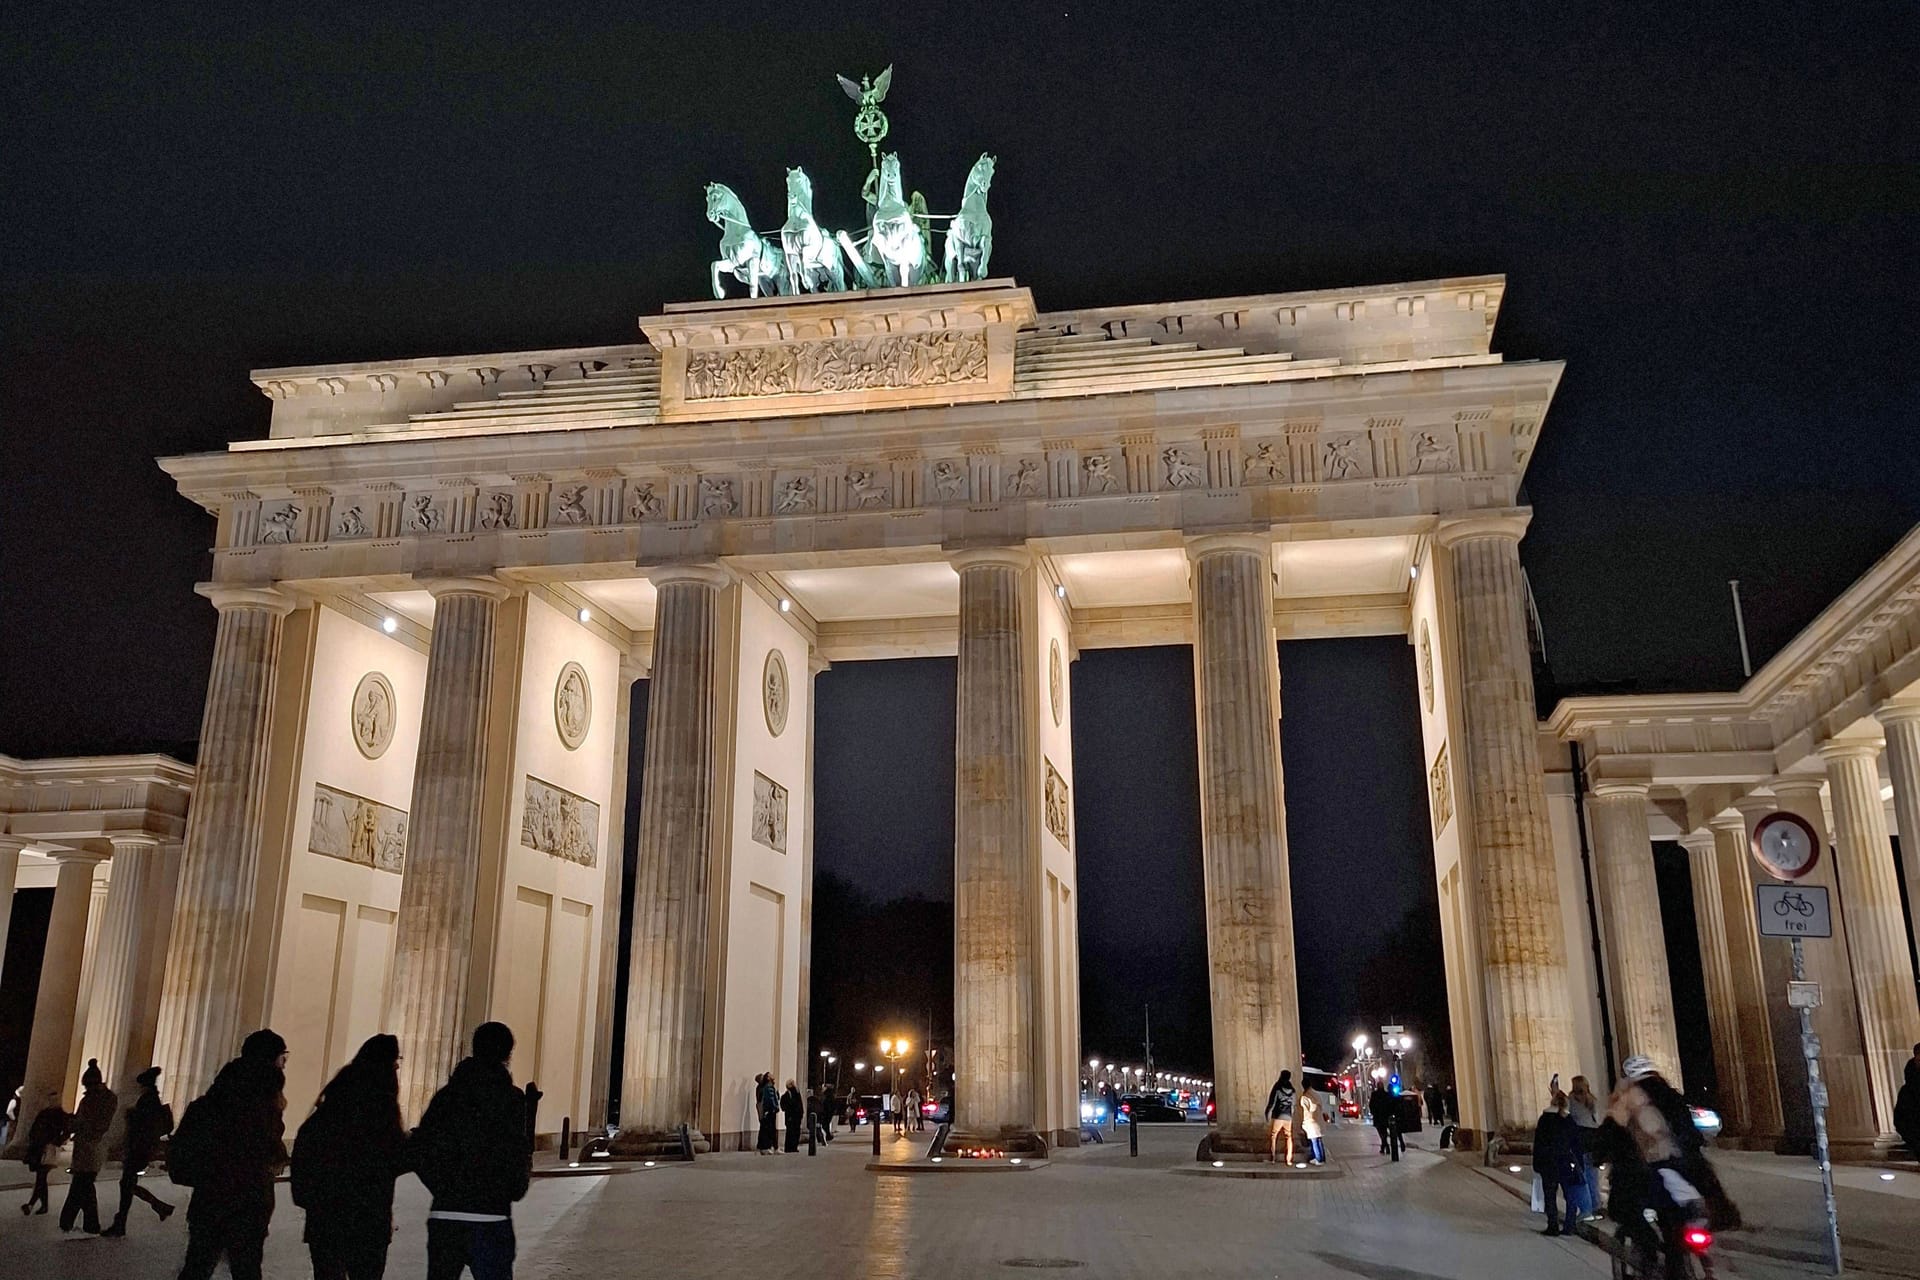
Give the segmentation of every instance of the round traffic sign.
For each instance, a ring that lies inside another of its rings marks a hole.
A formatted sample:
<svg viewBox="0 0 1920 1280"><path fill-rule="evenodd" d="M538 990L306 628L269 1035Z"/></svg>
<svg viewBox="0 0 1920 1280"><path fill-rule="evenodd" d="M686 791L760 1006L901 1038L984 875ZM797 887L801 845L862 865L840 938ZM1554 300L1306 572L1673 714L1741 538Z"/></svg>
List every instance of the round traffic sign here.
<svg viewBox="0 0 1920 1280"><path fill-rule="evenodd" d="M1762 868L1777 879L1794 881L1804 878L1818 865L1823 841L1809 822L1796 813L1782 811L1768 815L1755 824L1749 850Z"/></svg>

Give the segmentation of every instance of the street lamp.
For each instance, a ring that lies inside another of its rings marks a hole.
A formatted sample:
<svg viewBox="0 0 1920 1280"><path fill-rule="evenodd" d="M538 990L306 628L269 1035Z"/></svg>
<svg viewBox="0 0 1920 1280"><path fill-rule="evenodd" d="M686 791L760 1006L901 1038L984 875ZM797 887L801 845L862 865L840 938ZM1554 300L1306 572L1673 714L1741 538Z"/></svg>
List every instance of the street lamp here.
<svg viewBox="0 0 1920 1280"><path fill-rule="evenodd" d="M896 1080L895 1089L900 1090L904 1099L904 1091L897 1081L897 1063L899 1058L906 1055L910 1050L910 1043L905 1038L883 1038L878 1042L881 1055L887 1058L890 1065L896 1068ZM896 1124L901 1123L902 1117L896 1117ZM876 1072L882 1069L876 1066Z"/></svg>

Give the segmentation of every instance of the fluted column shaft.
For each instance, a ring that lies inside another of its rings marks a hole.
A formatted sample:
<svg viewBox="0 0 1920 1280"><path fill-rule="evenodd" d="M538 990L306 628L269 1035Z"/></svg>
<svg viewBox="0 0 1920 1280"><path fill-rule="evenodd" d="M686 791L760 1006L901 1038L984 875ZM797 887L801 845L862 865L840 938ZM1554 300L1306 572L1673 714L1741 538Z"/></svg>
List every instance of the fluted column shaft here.
<svg viewBox="0 0 1920 1280"><path fill-rule="evenodd" d="M25 846L22 840L0 835L0 979L4 979L4 964L13 898L16 886L18 859Z"/></svg>
<svg viewBox="0 0 1920 1280"><path fill-rule="evenodd" d="M387 1020L402 1044L401 1103L404 1115L417 1119L460 1057L471 1029L464 1025L466 992L471 961L498 607L508 593L499 583L484 579L429 580L435 606L412 791Z"/></svg>
<svg viewBox="0 0 1920 1280"><path fill-rule="evenodd" d="M156 1051L175 1098L191 1099L207 1088L220 1066L237 1053L247 1028L239 1026L242 973L252 919L261 847L272 706L284 618L293 600L273 590L202 588L220 611L166 961Z"/></svg>
<svg viewBox="0 0 1920 1280"><path fill-rule="evenodd" d="M1733 1066L1719 1068L1721 1111L1743 1118L1742 1136L1769 1149L1782 1135L1781 1103L1755 915L1745 825L1737 814L1710 821L1724 943L1724 957L1734 1012Z"/></svg>
<svg viewBox="0 0 1920 1280"><path fill-rule="evenodd" d="M955 947L956 1129L975 1136L1034 1131L1037 1113L1033 1055L1033 1016L1036 978L1033 939L1038 853L1031 809L1032 758L1026 678L1033 642L1024 589L1032 559L1023 549L1007 548L964 552L952 558L960 577L957 676L955 855Z"/></svg>
<svg viewBox="0 0 1920 1280"><path fill-rule="evenodd" d="M1637 1054L1651 1058L1670 1081L1680 1084L1680 1065L1669 972L1647 814L1649 787L1644 783L1596 782L1589 799L1616 1046L1621 1058Z"/></svg>
<svg viewBox="0 0 1920 1280"><path fill-rule="evenodd" d="M1876 1122L1882 1136L1893 1138L1893 1110L1913 1046L1920 1042L1920 1011L1892 847L1880 796L1878 766L1878 741L1828 743L1818 752L1826 763L1835 825L1835 855L1845 899L1845 923L1868 1078Z"/></svg>
<svg viewBox="0 0 1920 1280"><path fill-rule="evenodd" d="M1720 892L1715 837L1709 830L1684 835L1679 842L1688 854L1694 916L1708 1009L1709 1028L1715 1067L1715 1099L1728 1135L1746 1135L1750 1125L1744 1065L1740 1057L1737 999L1734 992L1723 900Z"/></svg>
<svg viewBox="0 0 1920 1280"><path fill-rule="evenodd" d="M613 1066L611 1052L619 942L618 920L624 880L627 800L630 766L631 710L634 683L643 673L641 667L628 655L622 653L615 711L612 788L609 796L607 852L603 883L603 915L589 1113L589 1124L605 1124L609 1114Z"/></svg>
<svg viewBox="0 0 1920 1280"><path fill-rule="evenodd" d="M123 1092L133 1087L133 1076L151 1063L129 1061L142 1011L139 1006L143 974L153 962L150 899L160 886L163 870L157 840L150 837L112 837L111 875L102 923L95 940L85 1044L87 1055L97 1058L110 1087Z"/></svg>
<svg viewBox="0 0 1920 1280"><path fill-rule="evenodd" d="M1190 544L1203 864L1207 919L1217 1125L1226 1144L1264 1143L1264 1107L1270 1085L1281 1070L1301 1070L1298 1000L1279 727L1280 699L1277 640L1273 628L1272 550L1266 538L1203 538Z"/></svg>
<svg viewBox="0 0 1920 1280"><path fill-rule="evenodd" d="M1472 827L1476 912L1481 944L1496 1129L1529 1133L1537 1117L1542 1083L1574 1061L1570 990L1553 847L1538 745L1534 685L1525 628L1525 589L1517 547L1526 520L1515 514L1463 518L1441 526L1436 539L1449 553L1463 703L1460 717Z"/></svg>
<svg viewBox="0 0 1920 1280"><path fill-rule="evenodd" d="M1779 809L1798 814L1819 834L1824 852L1819 864L1798 883L1827 889L1835 928L1834 938L1808 941L1804 946L1806 978L1821 985L1822 1003L1813 1012L1813 1027L1821 1042L1821 1072L1829 1090L1828 1133L1833 1148L1845 1155L1865 1154L1877 1136L1854 991L1845 917L1849 902L1837 880L1819 778L1797 777L1780 778L1770 783ZM1762 952L1784 1110L1789 1118L1788 1146L1805 1151L1813 1138L1797 1013L1786 1004L1787 985L1791 977L1790 945L1787 939L1771 938L1763 941ZM1767 809L1741 802L1749 836ZM1754 863L1755 883L1777 883Z"/></svg>
<svg viewBox="0 0 1920 1280"><path fill-rule="evenodd" d="M85 945L85 934L97 854L63 850L53 854L58 863L53 903L48 923L24 1075L20 1119L7 1151L10 1157L20 1153L34 1117L46 1106L58 1104L67 1087Z"/></svg>
<svg viewBox="0 0 1920 1280"><path fill-rule="evenodd" d="M635 1135L662 1134L697 1123L708 979L706 959L710 894L716 674L715 631L718 594L730 578L718 565L672 566L652 574L657 590L654 648L639 819L620 1114L622 1130Z"/></svg>
<svg viewBox="0 0 1920 1280"><path fill-rule="evenodd" d="M1920 702L1903 702L1885 705L1876 714L1885 731L1887 760L1900 839L1900 852L1908 894L1909 924L1915 937L1920 937Z"/></svg>

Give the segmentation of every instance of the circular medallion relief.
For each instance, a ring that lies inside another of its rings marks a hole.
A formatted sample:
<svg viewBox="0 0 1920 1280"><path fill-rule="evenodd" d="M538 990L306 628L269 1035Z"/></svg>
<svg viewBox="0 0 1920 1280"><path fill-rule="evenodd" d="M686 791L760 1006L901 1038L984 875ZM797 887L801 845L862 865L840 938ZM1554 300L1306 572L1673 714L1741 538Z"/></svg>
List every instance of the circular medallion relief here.
<svg viewBox="0 0 1920 1280"><path fill-rule="evenodd" d="M591 721L591 694L587 675L579 663L570 661L563 666L556 683L554 698L554 713L557 732L564 746L570 750L578 748L586 737Z"/></svg>
<svg viewBox="0 0 1920 1280"><path fill-rule="evenodd" d="M1425 706L1429 714L1435 709L1435 693L1432 646L1429 625L1424 618L1421 623L1419 645L1419 659L1420 679Z"/></svg>
<svg viewBox="0 0 1920 1280"><path fill-rule="evenodd" d="M1061 653L1057 640L1050 641L1048 674L1051 715L1056 726L1061 725L1064 709L1064 677Z"/></svg>
<svg viewBox="0 0 1920 1280"><path fill-rule="evenodd" d="M790 699L788 673L782 652L776 648L770 650L763 666L762 687L764 715L769 732L776 737L783 733L787 723Z"/></svg>
<svg viewBox="0 0 1920 1280"><path fill-rule="evenodd" d="M396 717L395 695L389 680L380 672L368 672L359 680L351 701L351 727L354 740L360 752L368 759L376 759L383 755L393 739Z"/></svg>

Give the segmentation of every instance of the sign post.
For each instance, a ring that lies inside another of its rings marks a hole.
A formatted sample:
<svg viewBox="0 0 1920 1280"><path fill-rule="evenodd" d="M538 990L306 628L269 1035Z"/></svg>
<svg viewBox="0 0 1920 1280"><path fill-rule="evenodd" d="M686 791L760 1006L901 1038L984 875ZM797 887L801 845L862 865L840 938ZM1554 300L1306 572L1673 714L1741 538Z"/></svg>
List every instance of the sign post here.
<svg viewBox="0 0 1920 1280"><path fill-rule="evenodd" d="M1788 984L1788 1004L1798 1012L1814 1131L1815 1157L1820 1170L1833 1275L1841 1274L1843 1266L1826 1119L1829 1092L1819 1062L1821 1044L1812 1024L1812 1011L1822 1003L1820 985L1806 979L1804 940L1810 938L1830 939L1833 935L1829 895L1826 887L1793 884L1813 870L1820 857L1821 840L1810 824L1796 814L1782 810L1757 823L1750 842L1753 856L1766 871L1788 884L1755 886L1760 936L1790 939L1792 980Z"/></svg>

